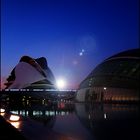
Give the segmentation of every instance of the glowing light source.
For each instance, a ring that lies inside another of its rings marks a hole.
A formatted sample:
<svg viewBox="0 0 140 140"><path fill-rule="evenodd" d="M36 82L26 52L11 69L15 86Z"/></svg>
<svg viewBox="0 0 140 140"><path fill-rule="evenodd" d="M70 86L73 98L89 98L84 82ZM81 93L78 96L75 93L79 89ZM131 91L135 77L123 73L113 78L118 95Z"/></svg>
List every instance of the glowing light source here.
<svg viewBox="0 0 140 140"><path fill-rule="evenodd" d="M66 81L63 79L58 79L57 81L57 85L58 89L64 89L66 86Z"/></svg>
<svg viewBox="0 0 140 140"><path fill-rule="evenodd" d="M21 116L15 115L11 115L9 120L12 121L19 121L20 117Z"/></svg>
<svg viewBox="0 0 140 140"><path fill-rule="evenodd" d="M19 129L20 127L20 122L11 122L9 123L15 127L15 128Z"/></svg>
<svg viewBox="0 0 140 140"><path fill-rule="evenodd" d="M108 118L107 117L106 113L104 113L104 119Z"/></svg>
<svg viewBox="0 0 140 140"><path fill-rule="evenodd" d="M1 108L0 109L0 113L4 113L5 111L5 109Z"/></svg>
<svg viewBox="0 0 140 140"><path fill-rule="evenodd" d="M83 52L80 52L79 55L82 56L83 54Z"/></svg>
<svg viewBox="0 0 140 140"><path fill-rule="evenodd" d="M83 56L85 52L85 50L83 49L79 52L79 56Z"/></svg>
<svg viewBox="0 0 140 140"><path fill-rule="evenodd" d="M1 108L0 109L0 115L3 116L5 115L5 109Z"/></svg>
<svg viewBox="0 0 140 140"><path fill-rule="evenodd" d="M5 115L5 112L0 112L0 115L3 116Z"/></svg>
<svg viewBox="0 0 140 140"><path fill-rule="evenodd" d="M83 50L82 48L82 52L85 52L84 48Z"/></svg>

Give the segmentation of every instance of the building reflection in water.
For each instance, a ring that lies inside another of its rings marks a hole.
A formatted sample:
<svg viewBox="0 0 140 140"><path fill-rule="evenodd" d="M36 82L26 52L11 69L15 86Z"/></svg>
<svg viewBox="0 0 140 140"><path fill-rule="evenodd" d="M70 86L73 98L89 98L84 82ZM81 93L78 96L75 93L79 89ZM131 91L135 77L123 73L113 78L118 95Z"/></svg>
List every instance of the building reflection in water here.
<svg viewBox="0 0 140 140"><path fill-rule="evenodd" d="M69 115L69 113L74 112L74 104L67 104L63 102L59 102L56 104L54 104L50 106L46 105L48 104L40 103L27 103L23 102L19 104L8 103L6 106L6 110L10 113L17 115L22 116L22 120L14 122L10 121L7 122L9 122L16 128L19 130L23 129L23 125L27 118L43 124L47 126L48 128L52 128L55 123L56 117L56 116L60 116Z"/></svg>
<svg viewBox="0 0 140 140"><path fill-rule="evenodd" d="M2 109L2 108L0 109L0 115L3 116L7 122L9 122L10 124L13 125L14 127L17 128L19 131L21 127L21 123L22 123L20 119L20 116L16 114L16 112L13 112L13 113L11 112L7 114L7 112L5 111L5 109ZM11 114L12 113L12 114Z"/></svg>
<svg viewBox="0 0 140 140"><path fill-rule="evenodd" d="M30 110L30 112L29 111L21 110L14 110L10 111L11 113L24 116L29 116L29 117L34 116L50 116L63 115L61 116L65 115L68 115L69 113L69 111L50 111L52 110L48 111L34 110ZM29 115L30 113L30 116Z"/></svg>
<svg viewBox="0 0 140 140"><path fill-rule="evenodd" d="M42 125L42 123L45 127L41 128L46 132L46 128L51 131L53 127L60 124L60 129L61 127L60 121L58 124L58 120L66 121L67 116L71 116L71 117L78 118L80 123L96 140L123 140L127 139L128 140L136 139L138 136L140 128L139 121L139 108L137 105L131 104L133 105L121 104L104 104L98 103L94 104L86 103L81 103L69 104L61 102L61 103L54 104L50 106L43 104L36 104L38 103L32 104L24 104L24 103L19 105L15 104L16 105L9 104L5 110L8 110L10 113L15 114L21 116L21 120L14 122L10 121L11 124L19 130L25 131L25 133L29 129L27 126L31 127L36 126L37 131ZM71 125L65 126L66 128L69 127L75 127L76 122ZM81 131L80 129L76 131ZM73 120L73 118L69 119ZM33 137L32 134L31 137ZM32 124L31 126L29 125ZM74 128L69 128L72 129Z"/></svg>
<svg viewBox="0 0 140 140"><path fill-rule="evenodd" d="M137 105L133 105L113 104L76 104L76 108L75 110L77 115L79 119L86 128L95 136L97 140L101 140L108 139L113 140L111 139L120 140L129 139L133 139L137 138L139 133L140 127L138 123L139 121L139 108Z"/></svg>
<svg viewBox="0 0 140 140"><path fill-rule="evenodd" d="M20 130L21 126L21 121L16 121L18 122L10 122L11 126L12 125L19 130Z"/></svg>

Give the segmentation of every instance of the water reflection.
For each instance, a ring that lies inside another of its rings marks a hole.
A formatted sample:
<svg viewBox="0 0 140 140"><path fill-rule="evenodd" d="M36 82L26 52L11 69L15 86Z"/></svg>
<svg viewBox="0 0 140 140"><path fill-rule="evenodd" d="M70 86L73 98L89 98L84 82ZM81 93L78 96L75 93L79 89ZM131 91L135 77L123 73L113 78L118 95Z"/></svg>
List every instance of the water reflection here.
<svg viewBox="0 0 140 140"><path fill-rule="evenodd" d="M1 112L0 115L3 116L5 115L5 112Z"/></svg>
<svg viewBox="0 0 140 140"><path fill-rule="evenodd" d="M44 125L50 128L52 128L55 123L56 117L57 116L63 116L70 115L68 114L74 112L74 104L61 102L56 102L52 104L48 103L45 103L45 104L41 102L42 103L34 102L36 103L26 102L22 102L17 104L9 102L5 105L6 107L5 111L13 114L23 116L22 121L25 121L26 119L27 118L43 124ZM19 123L10 122L11 124L20 130L22 126L23 125L17 124Z"/></svg>
<svg viewBox="0 0 140 140"><path fill-rule="evenodd" d="M58 136L67 134L70 137L77 138L85 140L113 140L136 139L138 136L140 128L139 123L139 108L137 105L109 104L93 104L75 103L56 102L52 104L46 103L27 103L23 102L20 104L14 104L8 103L5 108L6 112L22 116L20 121L14 122L10 122L12 125L23 132L25 136L29 137L29 139L39 139L43 135L45 140L48 134L52 133L51 138L54 134ZM33 136L32 132L36 133Z"/></svg>
<svg viewBox="0 0 140 140"><path fill-rule="evenodd" d="M19 130L20 130L21 126L21 122L19 121L17 122L10 122L11 126L12 125Z"/></svg>
<svg viewBox="0 0 140 140"><path fill-rule="evenodd" d="M98 140L111 139L109 140L120 139L118 140L123 139L121 140L128 139L133 139L137 138L138 134L138 132L140 129L138 122L139 122L139 107L136 105L132 105L112 104L76 104L75 107L76 108L75 110L78 117L81 122L95 137Z"/></svg>

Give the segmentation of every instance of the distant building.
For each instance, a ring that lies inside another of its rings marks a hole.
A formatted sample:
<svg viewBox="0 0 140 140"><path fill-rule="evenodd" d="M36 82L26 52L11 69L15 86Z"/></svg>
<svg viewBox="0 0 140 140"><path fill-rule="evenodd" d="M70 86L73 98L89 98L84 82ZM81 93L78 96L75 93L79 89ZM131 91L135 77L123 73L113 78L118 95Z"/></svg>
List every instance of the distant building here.
<svg viewBox="0 0 140 140"><path fill-rule="evenodd" d="M84 81L82 81L77 92L77 96L76 97L77 101L86 102L138 102L140 99L139 80L140 82L140 49L132 49L134 50L130 50L122 52L110 57L97 66L87 77Z"/></svg>

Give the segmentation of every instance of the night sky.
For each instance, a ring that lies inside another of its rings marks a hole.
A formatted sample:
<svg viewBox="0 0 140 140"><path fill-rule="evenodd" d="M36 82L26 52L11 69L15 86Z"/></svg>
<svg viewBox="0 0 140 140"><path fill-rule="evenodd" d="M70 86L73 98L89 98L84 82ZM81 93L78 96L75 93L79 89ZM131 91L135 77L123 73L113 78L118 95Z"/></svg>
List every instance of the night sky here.
<svg viewBox="0 0 140 140"><path fill-rule="evenodd" d="M1 78L3 82L13 68L18 62L21 56L26 55L36 58L43 56L47 58L49 66L55 75L56 79L61 78L65 79L67 83L67 89L75 89L82 80L100 63L106 58L118 52L139 47L138 37L139 39L138 30L138 24L139 20L138 13L139 8L138 5L138 0L1 0L2 13L1 14Z"/></svg>

